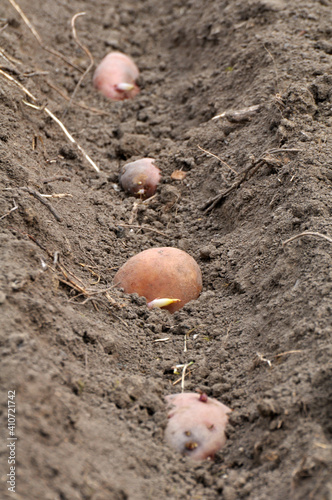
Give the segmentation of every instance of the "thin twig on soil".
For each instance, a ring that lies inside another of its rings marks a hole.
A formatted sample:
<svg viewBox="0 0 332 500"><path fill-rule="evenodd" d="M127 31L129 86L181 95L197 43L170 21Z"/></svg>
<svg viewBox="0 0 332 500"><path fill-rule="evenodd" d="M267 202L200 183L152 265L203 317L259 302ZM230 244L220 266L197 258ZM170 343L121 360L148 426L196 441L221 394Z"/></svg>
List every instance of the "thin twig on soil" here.
<svg viewBox="0 0 332 500"><path fill-rule="evenodd" d="M49 257L52 257L52 255L50 251L43 245L33 236L27 233L23 232L21 233L25 235L30 239L41 249L47 253Z"/></svg>
<svg viewBox="0 0 332 500"><path fill-rule="evenodd" d="M145 200L142 201L142 204L146 205L150 203L152 201L157 197L157 194L154 194L154 195L150 197Z"/></svg>
<svg viewBox="0 0 332 500"><path fill-rule="evenodd" d="M110 114L109 112L101 110L98 109L76 101L72 101L72 104L81 108L89 111L95 114L102 116L109 116ZM61 89L52 83L45 79L46 84L57 92L66 100L69 101L72 99L66 95Z"/></svg>
<svg viewBox="0 0 332 500"><path fill-rule="evenodd" d="M58 222L62 222L62 218L61 217L48 201L45 200L39 192L32 189L28 187L22 187L17 189L28 192L30 194L43 204L43 205L47 207L54 217Z"/></svg>
<svg viewBox="0 0 332 500"><path fill-rule="evenodd" d="M52 194L39 194L44 198L52 198L61 199L67 197L73 197L73 195L69 193L54 193Z"/></svg>
<svg viewBox="0 0 332 500"><path fill-rule="evenodd" d="M302 350L291 350L289 351L283 352L275 355L274 357L276 358L284 356L290 354L298 353L302 353L304 351Z"/></svg>
<svg viewBox="0 0 332 500"><path fill-rule="evenodd" d="M62 175L58 175L56 176L42 180L43 184L46 184L51 183L57 181L64 181L71 182L71 177Z"/></svg>
<svg viewBox="0 0 332 500"><path fill-rule="evenodd" d="M95 295L103 293L105 293L105 294L110 291L114 289L115 287L115 285L113 285L109 287L108 288L96 291L89 291L90 296L91 295ZM113 304L117 304L116 303L113 298L112 300L111 300Z"/></svg>
<svg viewBox="0 0 332 500"><path fill-rule="evenodd" d="M61 121L46 107L42 107L34 105L25 101L22 101L27 105L33 108L37 109L42 110L49 116L58 124L65 134L68 139L69 139L71 143L75 144L78 149L97 172L101 172L99 168L87 154L84 150L76 141L71 135ZM27 89L19 82L10 75L0 69L0 74L1 74L16 85L27 95L35 102L37 101L37 98Z"/></svg>
<svg viewBox="0 0 332 500"><path fill-rule="evenodd" d="M282 242L282 244L283 248L284 246L292 241L293 241L304 236L313 236L325 239L327 241L330 243L332 243L332 238L329 237L323 234L316 232L307 231L302 233L301 233L290 238Z"/></svg>
<svg viewBox="0 0 332 500"><path fill-rule="evenodd" d="M92 266L86 264L80 263L79 264L80 266L84 268L87 268L93 276L97 277L97 281L91 284L91 285L95 285L99 283L101 280L101 276L92 269Z"/></svg>
<svg viewBox="0 0 332 500"><path fill-rule="evenodd" d="M182 377L182 376L179 378L174 382L173 383L172 385L174 386L178 384L180 381L181 383Z"/></svg>
<svg viewBox="0 0 332 500"><path fill-rule="evenodd" d="M264 357L261 353L257 352L256 353L256 354L260 361L267 363L270 368L272 367L272 364L270 360Z"/></svg>
<svg viewBox="0 0 332 500"><path fill-rule="evenodd" d="M18 60L12 56L7 53L1 46L0 49L0 55L8 62L12 64L19 65L23 64Z"/></svg>
<svg viewBox="0 0 332 500"><path fill-rule="evenodd" d="M330 444L322 443L318 442L314 442L314 445L317 447L324 449L331 449L332 447Z"/></svg>
<svg viewBox="0 0 332 500"><path fill-rule="evenodd" d="M281 166L282 162L266 153L265 155L255 160L252 158L252 162L242 173L238 174L238 177L232 185L224 191L209 199L201 208L205 213L211 212L217 205L221 204L228 195L239 187L244 181L248 179L249 175L253 176L259 168L265 164L275 168Z"/></svg>
<svg viewBox="0 0 332 500"><path fill-rule="evenodd" d="M27 192L37 199L39 201L45 206L47 207L57 221L60 222L63 220L49 202L44 199L42 194L35 190L29 187L19 187L17 188L5 188L5 190L12 190L16 189L19 191L23 191Z"/></svg>
<svg viewBox="0 0 332 500"><path fill-rule="evenodd" d="M85 294L87 290L82 280L78 277L71 271L67 269L66 268L63 264L58 263L57 264L59 268L67 280L71 281L77 288L77 290L84 294ZM77 284L72 278L78 282L81 284L79 285Z"/></svg>
<svg viewBox="0 0 332 500"><path fill-rule="evenodd" d="M200 150L213 157L217 159L230 170L237 176L238 174L238 172L230 166L223 160L218 156L204 149L198 145L197 146Z"/></svg>
<svg viewBox="0 0 332 500"><path fill-rule="evenodd" d="M201 208L203 210L207 213L211 211L224 200L227 196L241 185L250 173L254 173L260 166L264 164L264 161L260 160L260 161L250 165L244 171L240 176L231 186L221 193L209 199Z"/></svg>
<svg viewBox="0 0 332 500"><path fill-rule="evenodd" d="M81 12L74 15L71 21L71 25L72 29L73 37L77 44L85 53L89 57L90 62L87 68L81 76L71 96L67 107L64 111L63 116L65 115L70 107L75 96L85 76L89 73L92 68L94 64L94 60L92 55L88 48L83 45L80 41L77 35L75 24L75 22L78 17L86 15L86 12Z"/></svg>
<svg viewBox="0 0 332 500"><path fill-rule="evenodd" d="M173 386L177 385L180 381L181 383L181 389L183 393L184 391L185 376L187 375L186 369L187 370L188 367L194 364L193 360L192 362L181 365L178 365L173 368L178 368L182 367L182 373L181 377L174 382L173 381Z"/></svg>
<svg viewBox="0 0 332 500"><path fill-rule="evenodd" d="M32 72L24 73L22 75L25 77L42 76L48 75L50 73L47 71L36 71Z"/></svg>
<svg viewBox="0 0 332 500"><path fill-rule="evenodd" d="M249 107L243 108L239 110L229 110L225 111L222 113L213 117L212 120L216 120L221 118L225 118L232 122L241 122L250 120L250 118L254 116L259 110L261 106L259 105L254 105Z"/></svg>
<svg viewBox="0 0 332 500"><path fill-rule="evenodd" d="M48 157L45 145L43 139L40 135L35 134L33 137L32 142L32 149L35 150L37 149L38 145L38 141L40 142L42 146L42 150L45 161L48 163L51 161L47 159L49 158Z"/></svg>
<svg viewBox="0 0 332 500"><path fill-rule="evenodd" d="M9 215L14 211L18 209L18 206L16 204L14 199L13 201L14 207L12 208L6 213L2 216L1 215L0 220L2 220Z"/></svg>
<svg viewBox="0 0 332 500"><path fill-rule="evenodd" d="M59 281L79 293L74 298L84 297L83 302L76 302L77 305L84 305L88 302L91 302L94 307L98 312L97 303L104 305L112 316L117 319L128 328L128 324L111 310L111 306L117 306L116 301L107 293L115 287L115 284L105 289L97 290L91 290L91 288L86 287L82 280L62 264L60 264L57 253L57 259L55 264L55 268L49 267L56 275ZM59 276L55 269L60 269L62 276ZM105 295L102 297L98 298L97 295ZM73 302L70 298L67 302Z"/></svg>
<svg viewBox="0 0 332 500"><path fill-rule="evenodd" d="M53 255L51 251L37 240L35 237L30 234L23 231L20 231L18 228L17 230L18 232L23 235L26 236L32 241L41 249L51 258L53 257ZM47 267L49 267L48 264ZM45 271L45 268L44 269Z"/></svg>
<svg viewBox="0 0 332 500"><path fill-rule="evenodd" d="M5 25L0 28L0 32L4 31L8 26L10 24L6 23Z"/></svg>
<svg viewBox="0 0 332 500"><path fill-rule="evenodd" d="M268 150L263 153L263 155L268 154L275 154L285 152L299 152L303 151L301 149L291 148L278 148L274 149Z"/></svg>
<svg viewBox="0 0 332 500"><path fill-rule="evenodd" d="M60 269L65 279L58 277L59 280L71 288L78 292L79 292L79 296L84 296L89 298L90 299L88 292L81 280L72 273L69 271L62 265L57 262L56 266ZM81 285L79 284L70 277L69 274L70 274L81 283ZM70 303L70 298L69 301Z"/></svg>
<svg viewBox="0 0 332 500"><path fill-rule="evenodd" d="M76 145L76 146L83 155L89 162L97 172L101 172L99 168L92 160L83 149L76 141L68 131L61 121L46 107L42 107L23 101L26 105L38 110L42 110L56 122L60 127L71 142Z"/></svg>
<svg viewBox="0 0 332 500"><path fill-rule="evenodd" d="M77 302L76 301L75 305L85 305L86 303L91 302L95 309L95 310L99 311L96 304L97 302L105 306L105 302L101 299L94 297L87 297L84 301L79 303ZM109 313L126 327L129 328L129 325L122 318L117 315L107 307ZM61 281L64 283L68 285L70 285L64 281Z"/></svg>
<svg viewBox="0 0 332 500"><path fill-rule="evenodd" d="M13 0L8 0L12 6L19 14L37 41L40 46L46 51L61 59L69 65L75 69L82 73L84 71L79 67L72 63L67 57L55 50L45 45L42 40L39 34L27 17L18 4Z"/></svg>
<svg viewBox="0 0 332 500"><path fill-rule="evenodd" d="M292 350L284 352L271 356L276 359L283 356L296 353L301 353L304 351L300 350ZM256 352L256 354L258 357L260 361L267 363L270 368L272 368L272 361L265 356L258 352Z"/></svg>

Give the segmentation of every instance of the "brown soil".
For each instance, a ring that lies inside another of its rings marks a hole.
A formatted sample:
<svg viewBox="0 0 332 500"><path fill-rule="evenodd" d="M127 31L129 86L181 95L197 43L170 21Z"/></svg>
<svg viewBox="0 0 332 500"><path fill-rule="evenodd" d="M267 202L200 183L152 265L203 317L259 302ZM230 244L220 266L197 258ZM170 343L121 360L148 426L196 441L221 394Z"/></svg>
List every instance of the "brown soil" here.
<svg viewBox="0 0 332 500"><path fill-rule="evenodd" d="M111 49L128 53L139 66L141 92L133 101L110 102L93 88L91 71L84 79L70 108L62 95L71 96L82 73L42 48L9 1L0 8L1 69L34 94L37 106L48 106L102 171L98 174L46 112L25 105L32 100L13 82L0 73L1 147L1 296L1 498L57 500L162 499L332 499L332 452L331 241L308 234L283 246L283 241L308 230L331 237L331 109L332 87L331 3L327 0L186 0L63 1L20 0L20 5L47 46L58 51L84 71L90 61L72 37L70 22L75 13L87 11L75 21L79 40L90 49L96 64ZM185 250L197 260L203 273L203 294L176 314L148 310L144 299L110 289L115 272L131 256L152 246L174 246ZM182 391L171 366L192 361L184 388L191 392L199 388L232 408L226 446L213 461L194 463L169 448L163 439L166 420L164 395ZM154 157L164 176L156 197L143 204L118 189L118 173L124 162L145 156ZM17 426L16 495L7 491L7 393L16 390ZM215 115L259 104L248 120L234 121L234 116L212 119ZM55 214L30 192L46 194L69 193L71 197L46 199ZM206 202L238 182L211 210L202 208ZM185 180L172 180L172 171L184 170ZM77 103L105 111L99 115ZM69 180L44 181L55 176L64 176ZM221 158L205 154L198 146Z"/></svg>

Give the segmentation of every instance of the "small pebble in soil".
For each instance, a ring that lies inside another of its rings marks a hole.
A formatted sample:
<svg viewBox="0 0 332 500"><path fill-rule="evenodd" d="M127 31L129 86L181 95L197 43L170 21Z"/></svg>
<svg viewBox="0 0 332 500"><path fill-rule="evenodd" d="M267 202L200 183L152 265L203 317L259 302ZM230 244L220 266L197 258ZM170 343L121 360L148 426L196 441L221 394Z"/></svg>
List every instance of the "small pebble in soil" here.
<svg viewBox="0 0 332 500"><path fill-rule="evenodd" d="M207 245L199 249L200 258L203 259L209 259L211 258L213 253L216 249L213 245Z"/></svg>

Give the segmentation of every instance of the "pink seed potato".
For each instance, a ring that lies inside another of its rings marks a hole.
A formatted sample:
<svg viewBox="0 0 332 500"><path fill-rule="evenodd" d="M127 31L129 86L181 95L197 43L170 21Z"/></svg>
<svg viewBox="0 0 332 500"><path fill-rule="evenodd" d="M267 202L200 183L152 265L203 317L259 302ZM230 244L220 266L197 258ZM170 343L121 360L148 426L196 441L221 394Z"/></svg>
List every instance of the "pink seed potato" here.
<svg viewBox="0 0 332 500"><path fill-rule="evenodd" d="M103 95L115 101L120 101L133 98L139 93L139 89L135 82L139 75L139 71L135 63L125 54L118 52L111 52L102 60L96 69L93 78L93 84Z"/></svg>
<svg viewBox="0 0 332 500"><path fill-rule="evenodd" d="M154 195L161 176L159 168L155 164L155 160L151 158L145 158L129 163L123 166L120 175L120 184L125 191L135 196L146 199Z"/></svg>
<svg viewBox="0 0 332 500"><path fill-rule="evenodd" d="M165 432L165 438L168 443L182 454L188 456L194 460L203 460L209 458L213 458L216 452L225 445L226 439L225 430L228 420L228 415L232 410L214 398L209 398L206 394L190 393L183 393L181 394L170 395L165 398L170 409L168 415L168 423Z"/></svg>
<svg viewBox="0 0 332 500"><path fill-rule="evenodd" d="M177 299L178 301L165 306L164 308L173 313L182 307L188 302L197 298L202 290L202 277L200 269L195 260L187 253L179 249L171 247L159 247L146 250L132 257L119 269L114 278L114 283L118 288L123 288L126 293L135 293L146 298L149 303L157 299Z"/></svg>

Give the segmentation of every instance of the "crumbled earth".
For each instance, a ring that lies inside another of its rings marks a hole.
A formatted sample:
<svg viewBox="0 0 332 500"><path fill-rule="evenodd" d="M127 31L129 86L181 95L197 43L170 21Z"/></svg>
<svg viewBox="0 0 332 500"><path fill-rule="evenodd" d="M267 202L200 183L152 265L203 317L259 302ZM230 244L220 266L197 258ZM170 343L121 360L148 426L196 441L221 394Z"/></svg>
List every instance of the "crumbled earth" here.
<svg viewBox="0 0 332 500"><path fill-rule="evenodd" d="M39 42L9 0L0 6L0 95L1 117L0 141L1 361L1 498L60 500L221 499L225 500L332 499L331 236L332 81L331 6L329 0L180 0L66 1L19 0L19 5L39 35ZM163 310L148 310L145 299L111 287L114 274L127 259L146 248L170 245L187 251L199 262L203 277L203 294L173 315ZM181 368L174 374L174 365L194 362L186 370L185 391L201 390L232 408L225 446L212 461L194 462L171 449L164 440L167 413L164 396L181 391ZM118 50L132 56L140 70L140 93L133 101L110 102L92 87L92 69L79 81L91 61L80 45L90 50L95 66L109 51ZM121 166L144 156L155 158L163 177L156 196L143 202L124 193L117 182ZM16 494L8 491L7 405L8 391L16 391ZM76 142L71 142L47 110L60 120ZM71 20L75 14L83 12L75 21L78 43L72 35ZM182 181L170 177L176 169L186 174ZM311 231L319 235L303 235L285 244L288 239Z"/></svg>

